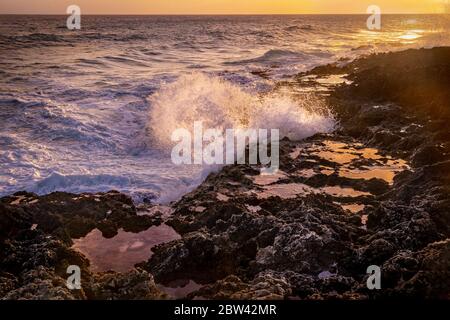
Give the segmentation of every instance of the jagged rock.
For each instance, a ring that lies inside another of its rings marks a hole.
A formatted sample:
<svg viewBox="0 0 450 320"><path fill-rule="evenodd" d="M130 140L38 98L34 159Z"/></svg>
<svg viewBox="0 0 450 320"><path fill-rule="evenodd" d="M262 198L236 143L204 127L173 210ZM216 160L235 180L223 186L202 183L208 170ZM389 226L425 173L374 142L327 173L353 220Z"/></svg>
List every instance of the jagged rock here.
<svg viewBox="0 0 450 320"><path fill-rule="evenodd" d="M12 290L5 295L2 299L9 300L73 300L83 298L83 294L78 291L70 291L66 286L66 280L56 275L54 271L48 268L41 266L37 266L36 268L25 272L21 275L21 280L22 284L19 288Z"/></svg>
<svg viewBox="0 0 450 320"><path fill-rule="evenodd" d="M46 233L53 234L65 241L69 242L74 238L79 238L86 235L96 227L105 232L105 237L112 237L116 235L118 229L122 228L126 231L143 231L156 224L160 224L162 220L149 216L138 216L134 205L130 197L117 192L113 191L107 193L85 194L78 195L60 192L56 192L45 196L39 196L29 193L17 193L12 196L1 199L1 203L6 212L11 212L19 219L17 212L21 212L23 217L27 215L27 224L36 224L38 229Z"/></svg>
<svg viewBox="0 0 450 320"><path fill-rule="evenodd" d="M144 271L135 271L125 275L113 274L99 276L91 273L89 269L89 261L80 253L71 249L71 238L84 236L96 227L103 231L104 235L112 238L121 226L125 230L138 232L147 229L152 225L161 223L161 216L138 216L135 208L130 198L116 192L103 193L95 195L76 195L64 193L56 193L41 197L31 193L21 192L0 200L0 299L12 299L47 300L62 299L66 300L79 299L148 299L165 298L163 294L156 288L151 275ZM81 272L82 290L69 290L66 285L67 268L72 265L80 267ZM116 281L116 286L110 287L110 279Z"/></svg>
<svg viewBox="0 0 450 320"><path fill-rule="evenodd" d="M152 275L142 270L134 270L127 273L122 273L122 274L114 272L102 273L94 275L92 282L87 290L89 299L100 300L154 300L167 299L167 295L157 288Z"/></svg>
<svg viewBox="0 0 450 320"><path fill-rule="evenodd" d="M291 295L291 290L289 285L285 278L268 271L257 275L251 282L247 283L243 282L240 278L232 275L211 285L206 286L200 289L200 290L189 295L189 298L200 298L216 300L282 300Z"/></svg>

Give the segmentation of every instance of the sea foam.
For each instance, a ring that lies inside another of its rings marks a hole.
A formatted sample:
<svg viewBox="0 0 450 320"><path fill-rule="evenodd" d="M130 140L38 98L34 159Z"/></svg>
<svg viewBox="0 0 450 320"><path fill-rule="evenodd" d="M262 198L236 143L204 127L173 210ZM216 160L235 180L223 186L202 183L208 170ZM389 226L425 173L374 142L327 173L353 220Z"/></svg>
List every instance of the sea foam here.
<svg viewBox="0 0 450 320"><path fill-rule="evenodd" d="M170 138L174 131L181 128L192 131L194 122L202 121L204 128L219 129L219 130L247 128L258 129L280 129L280 138L286 137L292 140L300 140L320 132L331 132L335 126L335 120L322 100L311 94L303 96L300 100L286 94L272 93L265 95L253 94L234 84L218 77L199 73L193 73L181 76L174 82L163 87L149 99L152 106L150 113L149 130L157 145L164 148L169 148L174 145Z"/></svg>

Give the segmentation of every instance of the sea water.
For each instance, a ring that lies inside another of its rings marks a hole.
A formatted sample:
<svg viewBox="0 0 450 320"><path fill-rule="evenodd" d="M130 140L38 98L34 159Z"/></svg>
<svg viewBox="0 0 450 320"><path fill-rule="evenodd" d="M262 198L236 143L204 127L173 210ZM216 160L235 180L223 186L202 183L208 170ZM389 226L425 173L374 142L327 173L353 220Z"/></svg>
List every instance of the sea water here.
<svg viewBox="0 0 450 320"><path fill-rule="evenodd" d="M291 79L293 75L330 62L344 62L369 53L448 44L449 18L443 15L384 16L381 31L366 30L366 16L362 15L297 15L293 16L83 16L81 30L66 29L66 16L0 16L0 197L23 189L43 195L54 191L93 192L115 189L131 195L137 201L169 202L176 199L199 184L213 168L191 165L179 166L172 163L170 134L177 128L191 128L194 121L203 121L205 127L228 129L249 126L266 129L279 129L282 136L298 139L333 130L335 125L332 115L314 108L322 104L312 96L302 102L285 91L282 95L271 93L278 81Z"/></svg>

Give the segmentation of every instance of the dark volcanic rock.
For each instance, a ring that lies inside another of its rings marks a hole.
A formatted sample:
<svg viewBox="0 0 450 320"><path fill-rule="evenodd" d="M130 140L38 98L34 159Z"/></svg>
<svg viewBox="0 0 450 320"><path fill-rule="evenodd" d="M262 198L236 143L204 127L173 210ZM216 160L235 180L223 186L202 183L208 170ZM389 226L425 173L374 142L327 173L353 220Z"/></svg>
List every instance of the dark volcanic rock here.
<svg viewBox="0 0 450 320"><path fill-rule="evenodd" d="M217 300L282 300L287 296L291 296L291 289L289 284L284 277L275 273L269 271L257 275L250 283L246 283L236 276L231 275L222 280L217 281L215 284L206 286L195 292L189 295L189 299L199 298Z"/></svg>
<svg viewBox="0 0 450 320"><path fill-rule="evenodd" d="M161 292L157 287L152 276L143 270L134 270L127 273L120 274L115 272L102 273L94 275L92 282L89 287L88 298L96 300L155 300L166 299L167 295Z"/></svg>
<svg viewBox="0 0 450 320"><path fill-rule="evenodd" d="M117 234L118 229L122 228L126 231L137 232L147 230L150 226L161 223L150 216L137 216L136 209L130 197L117 192L113 191L107 193L89 194L78 195L59 192L40 197L34 194L21 192L1 199L0 204L4 209L6 220L1 222L0 226L13 232L15 227L11 224L25 221L23 217L27 217L28 227L35 223L38 229L45 233L54 235L69 242L73 239L85 236L91 231L96 228L103 232L105 237L110 238Z"/></svg>
<svg viewBox="0 0 450 320"><path fill-rule="evenodd" d="M82 237L95 228L102 230L105 236L114 236L119 228L132 231L140 231L148 229L152 224L161 224L160 217L138 216L135 208L130 198L117 192L103 193L95 195L76 195L64 193L57 193L41 197L34 194L22 192L0 200L0 299L42 299L46 300L61 299L160 299L166 297L156 286L151 275L144 271L136 271L125 274L92 274L89 269L89 261L80 253L71 249L71 238ZM81 280L82 290L69 290L66 285L68 266L77 265L81 270Z"/></svg>

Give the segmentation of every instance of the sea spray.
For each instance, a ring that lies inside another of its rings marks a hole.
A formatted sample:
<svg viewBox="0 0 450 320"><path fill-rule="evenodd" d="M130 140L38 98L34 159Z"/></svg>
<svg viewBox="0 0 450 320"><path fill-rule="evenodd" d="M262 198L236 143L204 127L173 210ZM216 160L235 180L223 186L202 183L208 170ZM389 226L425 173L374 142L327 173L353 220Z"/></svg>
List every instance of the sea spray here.
<svg viewBox="0 0 450 320"><path fill-rule="evenodd" d="M248 164L253 165L262 165L264 172L276 173L279 168L279 129L271 129L270 135L267 129L226 129L225 137L220 129L204 129L201 120L194 123L194 133L193 137L189 130L182 128L175 130L172 135L171 140L177 143L172 149L171 156L172 162L177 165L190 165L194 164L201 165L232 165L236 163L241 164L247 163L247 146L248 148ZM270 157L268 152L270 143ZM270 168L266 170L269 164Z"/></svg>
<svg viewBox="0 0 450 320"><path fill-rule="evenodd" d="M169 150L175 145L171 139L172 133L180 128L192 131L194 122L202 122L204 127L217 129L223 132L228 129L244 129L248 128L265 129L280 129L280 139L286 137L292 140L300 140L321 132L331 132L335 126L335 120L321 100L312 95L305 95L305 99L296 99L291 96L284 94L271 93L266 95L255 95L230 82L224 80L220 78L200 73L194 73L181 76L174 82L163 87L149 99L151 105L149 129L156 145L163 149Z"/></svg>

